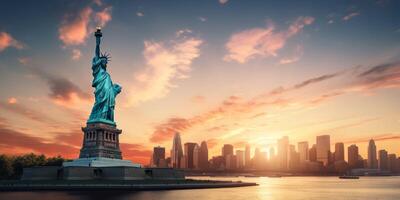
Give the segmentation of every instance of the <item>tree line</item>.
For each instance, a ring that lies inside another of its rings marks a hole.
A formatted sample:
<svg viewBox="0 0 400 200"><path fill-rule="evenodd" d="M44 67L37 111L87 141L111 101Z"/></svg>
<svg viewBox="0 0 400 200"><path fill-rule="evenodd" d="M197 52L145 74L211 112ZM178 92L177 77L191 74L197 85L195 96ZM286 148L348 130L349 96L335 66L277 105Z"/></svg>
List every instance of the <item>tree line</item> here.
<svg viewBox="0 0 400 200"><path fill-rule="evenodd" d="M18 179L22 176L23 168L38 166L61 166L63 162L68 161L60 156L54 157L47 157L43 154L39 155L33 153L22 155L12 155L0 154L0 180L9 179Z"/></svg>

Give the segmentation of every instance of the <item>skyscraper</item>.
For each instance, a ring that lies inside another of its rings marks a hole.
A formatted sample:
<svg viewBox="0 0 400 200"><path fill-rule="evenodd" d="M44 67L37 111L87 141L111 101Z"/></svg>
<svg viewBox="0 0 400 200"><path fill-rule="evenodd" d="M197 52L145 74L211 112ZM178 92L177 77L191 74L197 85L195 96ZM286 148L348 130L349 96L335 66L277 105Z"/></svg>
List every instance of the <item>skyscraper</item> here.
<svg viewBox="0 0 400 200"><path fill-rule="evenodd" d="M185 143L184 146L185 163L185 167L189 169L193 169L194 167L194 150L197 144L195 143Z"/></svg>
<svg viewBox="0 0 400 200"><path fill-rule="evenodd" d="M358 163L359 157L358 147L354 144L348 147L348 163L350 168L356 168Z"/></svg>
<svg viewBox="0 0 400 200"><path fill-rule="evenodd" d="M330 144L330 136L328 135L320 135L322 136L317 136L316 141L317 160L318 161L322 162L325 166L327 165L329 160Z"/></svg>
<svg viewBox="0 0 400 200"><path fill-rule="evenodd" d="M309 152L308 142L306 141L302 141L304 142L299 142L298 145L299 156L300 158L300 162L303 162L309 159L309 157L308 159Z"/></svg>
<svg viewBox="0 0 400 200"><path fill-rule="evenodd" d="M387 170L389 169L388 162L389 164L388 158L388 154L386 150L380 150L379 153L379 169L382 170Z"/></svg>
<svg viewBox="0 0 400 200"><path fill-rule="evenodd" d="M166 167L165 164L165 148L163 147L157 146L159 147L154 147L153 149L152 162L152 166L157 167Z"/></svg>
<svg viewBox="0 0 400 200"><path fill-rule="evenodd" d="M229 155L226 155L225 160L226 166L225 164L226 168L227 169L236 169L237 167L237 161L236 156L232 154L227 154Z"/></svg>
<svg viewBox="0 0 400 200"><path fill-rule="evenodd" d="M245 159L245 152L241 150L237 150L236 153L237 168L241 169L242 168L244 167Z"/></svg>
<svg viewBox="0 0 400 200"><path fill-rule="evenodd" d="M180 135L177 131L174 136L172 149L171 152L171 157L172 167L175 168L180 168L182 165L181 161L183 156L183 153L181 141Z"/></svg>
<svg viewBox="0 0 400 200"><path fill-rule="evenodd" d="M233 155L234 149L233 145L229 144L224 144L223 148L222 149L222 156L225 157L228 155Z"/></svg>
<svg viewBox="0 0 400 200"><path fill-rule="evenodd" d="M398 167L397 165L396 154L389 154L388 157L388 166L390 171L392 172L396 172Z"/></svg>
<svg viewBox="0 0 400 200"><path fill-rule="evenodd" d="M201 141L200 150L199 161L199 165L200 169L204 169L202 170L208 169L208 149L207 144L204 140L202 143Z"/></svg>
<svg viewBox="0 0 400 200"><path fill-rule="evenodd" d="M200 168L199 163L200 152L200 148L198 144L195 144L195 146L193 150L193 167L194 169L198 169Z"/></svg>
<svg viewBox="0 0 400 200"><path fill-rule="evenodd" d="M269 151L269 160L272 160L270 161L274 160L275 156L275 148L273 147L271 147Z"/></svg>
<svg viewBox="0 0 400 200"><path fill-rule="evenodd" d="M309 160L313 162L316 162L317 160L317 156L316 145L314 144L309 150Z"/></svg>
<svg viewBox="0 0 400 200"><path fill-rule="evenodd" d="M285 136L278 140L278 152L279 168L282 170L287 170L288 168L288 162L289 140L287 136Z"/></svg>
<svg viewBox="0 0 400 200"><path fill-rule="evenodd" d="M337 161L344 161L344 143L340 142L335 144L334 160Z"/></svg>
<svg viewBox="0 0 400 200"><path fill-rule="evenodd" d="M245 148L245 166L248 167L250 166L250 162L251 158L250 151L251 151L250 146L248 143Z"/></svg>
<svg viewBox="0 0 400 200"><path fill-rule="evenodd" d="M367 161L368 168L373 169L379 168L378 167L377 160L376 147L375 143L373 139L372 138L369 142L368 149L368 163Z"/></svg>

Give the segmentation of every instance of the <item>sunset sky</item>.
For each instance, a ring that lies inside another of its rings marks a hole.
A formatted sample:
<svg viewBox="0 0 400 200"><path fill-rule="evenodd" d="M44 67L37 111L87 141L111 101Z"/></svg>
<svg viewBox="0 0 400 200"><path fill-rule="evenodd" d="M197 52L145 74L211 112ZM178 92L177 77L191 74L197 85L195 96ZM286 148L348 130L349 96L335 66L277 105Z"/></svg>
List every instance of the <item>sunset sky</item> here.
<svg viewBox="0 0 400 200"><path fill-rule="evenodd" d="M94 55L95 40L93 34L95 26L101 26L103 33L101 51L111 53L112 57L107 69L114 82L122 85L122 91L116 100L115 120L118 128L122 130L121 145L125 158L147 164L154 146L165 146L168 155L171 147L173 134L177 131L181 133L183 143L207 141L211 155L220 154L222 145L229 142L239 149L247 143L264 151L275 146L278 138L288 135L291 145L304 140L314 145L316 135L331 134L331 143L344 142L347 150L347 145L358 144L362 156L366 156L368 139L375 138L378 150L385 149L390 153L400 154L400 1L393 0L315 1L248 1L240 0L164 1L139 0L133 1L30 1L1 1L0 13L0 153L15 154L34 152L76 158L82 143L81 127L85 125L94 100L91 70L91 60Z"/></svg>

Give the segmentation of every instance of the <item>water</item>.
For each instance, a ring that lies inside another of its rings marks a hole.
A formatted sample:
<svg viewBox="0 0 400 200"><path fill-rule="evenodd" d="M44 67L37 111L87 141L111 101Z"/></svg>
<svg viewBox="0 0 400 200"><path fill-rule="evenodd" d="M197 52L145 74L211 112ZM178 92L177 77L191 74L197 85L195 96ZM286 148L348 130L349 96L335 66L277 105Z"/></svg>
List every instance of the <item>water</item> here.
<svg viewBox="0 0 400 200"><path fill-rule="evenodd" d="M170 200L188 199L192 200L196 199L217 200L287 200L291 199L324 200L335 200L339 199L358 200L376 200L380 199L389 200L400 200L400 177L362 177L359 179L346 180L335 177L293 177L271 178L266 177L254 178L249 178L241 177L235 178L203 177L195 177L201 179L240 180L250 182L257 182L260 186L234 188L187 190L157 191L129 192L37 192L6 192L0 193L0 200L21 200L25 199L34 200L95 200L103 199L124 200L159 200L163 199Z"/></svg>

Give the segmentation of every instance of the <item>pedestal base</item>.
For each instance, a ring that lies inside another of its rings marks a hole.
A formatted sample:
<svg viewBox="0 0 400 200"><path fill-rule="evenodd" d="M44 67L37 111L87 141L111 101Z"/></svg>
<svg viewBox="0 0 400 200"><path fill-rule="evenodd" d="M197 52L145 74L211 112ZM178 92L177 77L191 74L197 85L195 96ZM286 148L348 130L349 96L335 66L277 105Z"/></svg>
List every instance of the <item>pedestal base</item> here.
<svg viewBox="0 0 400 200"><path fill-rule="evenodd" d="M100 157L96 157L94 158L81 158L68 162L63 162L63 167L133 167L140 168L141 166L140 164L134 163L128 160L114 159Z"/></svg>

